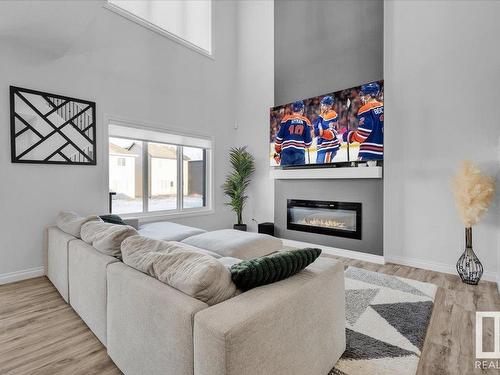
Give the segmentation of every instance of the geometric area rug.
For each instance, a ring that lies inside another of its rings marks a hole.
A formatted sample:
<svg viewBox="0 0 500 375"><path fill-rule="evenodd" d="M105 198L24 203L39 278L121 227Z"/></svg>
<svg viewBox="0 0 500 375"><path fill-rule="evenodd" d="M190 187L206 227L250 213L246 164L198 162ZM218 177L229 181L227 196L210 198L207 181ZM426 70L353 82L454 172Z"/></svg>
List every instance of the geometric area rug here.
<svg viewBox="0 0 500 375"><path fill-rule="evenodd" d="M412 375L416 373L421 352L432 312L437 287L433 284L383 274L349 266L345 272L346 312L346 350L335 366L327 375Z"/></svg>

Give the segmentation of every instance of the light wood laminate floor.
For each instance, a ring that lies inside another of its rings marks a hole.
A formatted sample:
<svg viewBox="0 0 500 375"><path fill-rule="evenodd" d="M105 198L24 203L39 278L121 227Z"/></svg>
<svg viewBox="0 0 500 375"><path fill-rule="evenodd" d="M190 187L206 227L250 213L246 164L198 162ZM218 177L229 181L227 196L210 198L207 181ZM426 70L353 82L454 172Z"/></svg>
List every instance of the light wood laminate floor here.
<svg viewBox="0 0 500 375"><path fill-rule="evenodd" d="M66 374L76 375L81 374L121 374L107 355L105 349L68 304L66 304L46 276L25 281L0 286L0 374L45 374L49 375ZM463 284L456 276L392 264L381 265L348 259L340 259L346 264L370 270L433 283L438 286L433 313L424 346L417 374L455 375L460 374L500 374L500 369L482 370L474 369L474 340L473 333L476 310L489 311L500 310L500 298L494 283L482 282L476 287ZM491 337L492 329L488 333Z"/></svg>

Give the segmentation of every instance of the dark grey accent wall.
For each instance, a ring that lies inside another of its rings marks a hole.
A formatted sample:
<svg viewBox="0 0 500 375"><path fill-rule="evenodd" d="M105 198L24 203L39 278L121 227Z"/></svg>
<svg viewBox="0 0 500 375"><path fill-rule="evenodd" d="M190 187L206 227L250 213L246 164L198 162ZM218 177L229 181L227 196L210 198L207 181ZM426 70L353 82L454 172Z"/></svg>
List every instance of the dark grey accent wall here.
<svg viewBox="0 0 500 375"><path fill-rule="evenodd" d="M337 180L275 180L275 219L276 233L278 237L356 251L378 255L383 255L383 233L382 229L383 221L383 187L381 180L373 179L341 179ZM362 202L362 239L360 240L290 230L286 230L287 199L304 199L333 201Z"/></svg>
<svg viewBox="0 0 500 375"><path fill-rule="evenodd" d="M280 105L299 99L311 97L347 88L371 81L383 79L383 0L334 1L320 0L276 0L274 16L275 24L275 105Z"/></svg>
<svg viewBox="0 0 500 375"><path fill-rule="evenodd" d="M351 87L367 82L383 79L383 0L330 1L316 0L275 0L275 105L279 105L299 99L311 97ZM383 250L383 180L280 180L275 182L275 209L274 214L278 235L287 238L381 255ZM357 240L286 230L286 198L349 201L363 202L363 240Z"/></svg>

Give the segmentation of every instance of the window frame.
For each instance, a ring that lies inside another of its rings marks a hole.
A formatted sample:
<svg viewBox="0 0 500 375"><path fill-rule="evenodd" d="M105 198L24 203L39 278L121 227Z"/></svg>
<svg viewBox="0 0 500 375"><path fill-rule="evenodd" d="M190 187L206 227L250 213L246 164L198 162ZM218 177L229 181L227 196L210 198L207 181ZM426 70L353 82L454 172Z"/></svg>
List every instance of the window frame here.
<svg viewBox="0 0 500 375"><path fill-rule="evenodd" d="M209 21L210 23L209 30L210 28L210 50L208 51L185 39L158 26L116 5L109 2L109 0L105 0L103 7L137 24L161 35L191 50L211 59L215 60L215 55L214 36L215 32L214 25L214 5L215 1L211 0L209 9L210 9Z"/></svg>
<svg viewBox="0 0 500 375"><path fill-rule="evenodd" d="M183 168L183 146L188 147L197 147L193 146L172 143L160 142L158 140L144 139L139 139L145 144L142 148L142 166L143 170L142 177L143 190L142 205L143 212L119 214L124 218L138 218L142 222L157 221L160 219L168 219L213 214L214 212L214 174L213 161L214 137L195 132L185 133L169 128L164 127L157 124L145 124L142 122L125 120L114 117L106 116L105 125L105 135L103 145L104 149L102 155L106 155L106 164L107 166L105 184L106 184L105 191L109 193L109 138L133 139L128 137L110 134L109 128L113 125L152 132L161 133L206 141L210 143L210 148L203 148L205 151L205 207L183 208L183 191L184 187ZM148 181L150 173L148 166L148 142L168 144L177 146L177 192L176 196L177 202L176 209L168 210L148 211L149 192Z"/></svg>

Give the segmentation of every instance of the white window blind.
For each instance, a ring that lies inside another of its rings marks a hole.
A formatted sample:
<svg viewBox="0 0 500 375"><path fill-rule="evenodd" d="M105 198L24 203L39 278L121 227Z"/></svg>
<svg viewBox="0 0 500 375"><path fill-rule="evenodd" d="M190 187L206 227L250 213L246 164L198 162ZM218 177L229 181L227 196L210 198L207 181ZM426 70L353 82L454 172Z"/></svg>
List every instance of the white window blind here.
<svg viewBox="0 0 500 375"><path fill-rule="evenodd" d="M161 143L194 147L208 149L212 149L212 141L206 138L192 137L184 135L171 133L166 133L142 128L138 128L110 123L109 128L109 137L119 137Z"/></svg>

